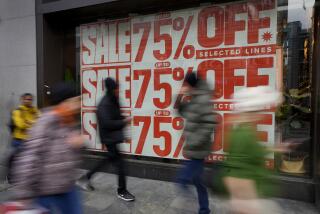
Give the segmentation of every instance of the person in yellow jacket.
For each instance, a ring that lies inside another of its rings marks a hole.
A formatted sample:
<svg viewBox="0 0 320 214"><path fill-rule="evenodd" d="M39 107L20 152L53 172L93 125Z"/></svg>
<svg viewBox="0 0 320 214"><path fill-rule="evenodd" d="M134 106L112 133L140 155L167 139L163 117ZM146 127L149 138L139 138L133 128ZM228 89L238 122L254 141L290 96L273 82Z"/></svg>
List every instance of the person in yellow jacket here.
<svg viewBox="0 0 320 214"><path fill-rule="evenodd" d="M13 140L12 142L12 146L16 148L21 145L22 142L27 139L28 135L27 134L28 129L34 124L40 113L38 109L32 105L33 103L33 95L29 93L26 93L21 96L21 105L16 109L12 112L12 117L13 127L14 125L12 136Z"/></svg>

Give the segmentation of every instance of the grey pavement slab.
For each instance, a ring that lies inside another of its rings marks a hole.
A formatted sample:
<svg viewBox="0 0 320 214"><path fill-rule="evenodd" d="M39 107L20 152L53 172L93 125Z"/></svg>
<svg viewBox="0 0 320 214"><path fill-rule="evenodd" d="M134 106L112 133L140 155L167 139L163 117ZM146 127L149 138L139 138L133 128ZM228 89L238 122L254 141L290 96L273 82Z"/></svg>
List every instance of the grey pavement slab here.
<svg viewBox="0 0 320 214"><path fill-rule="evenodd" d="M117 186L117 176L105 173L97 173L93 178L92 182L96 189L95 191L91 192L83 191L82 194L84 214L169 214L196 214L198 207L196 195L194 189L191 188L190 193L186 194L178 191L175 183L128 177L128 190L137 197L135 202L126 202L118 199L116 194ZM267 200L267 203L276 203L283 210L278 214L302 214L313 214L320 213L313 204L297 201L279 198L274 198ZM210 195L210 207L212 213L227 214L228 202L226 199L214 195ZM6 189L4 184L0 184L0 202L8 199L11 191ZM82 174L83 170L78 173Z"/></svg>

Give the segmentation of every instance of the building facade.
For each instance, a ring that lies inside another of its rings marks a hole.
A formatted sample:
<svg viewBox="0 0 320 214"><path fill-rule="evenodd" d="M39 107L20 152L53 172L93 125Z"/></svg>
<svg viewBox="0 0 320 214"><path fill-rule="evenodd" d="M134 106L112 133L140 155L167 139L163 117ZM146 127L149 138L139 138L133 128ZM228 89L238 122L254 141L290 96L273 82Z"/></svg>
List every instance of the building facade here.
<svg viewBox="0 0 320 214"><path fill-rule="evenodd" d="M18 1L4 0L0 2L0 101L0 121L2 121L0 124L0 153L1 157L6 157L7 148L9 147L9 135L7 125L9 121L10 113L12 109L16 108L19 103L20 96L24 93L28 92L37 95L37 86L36 35L35 6L35 0Z"/></svg>
<svg viewBox="0 0 320 214"><path fill-rule="evenodd" d="M175 112L175 99L183 99L178 93L185 73L193 70L207 79L215 93L213 101L213 109L221 115L222 124L227 121L235 108L231 97L232 93L242 87L266 85L283 91L285 101L276 111L266 110L264 119L257 124L257 129L261 134L261 142L268 146L273 146L282 142L297 142L297 149L293 152L272 154L266 158L266 166L277 173L273 181L282 187L280 196L304 201L317 202L319 198L319 155L320 148L318 142L320 65L319 60L319 1L312 0L214 1L187 0L183 1L163 0L36 0L35 18L30 12L26 14L36 20L36 55L28 52L21 52L17 50L13 64L6 60L0 63L1 73L5 72L4 66L11 66L17 76L11 78L21 78L15 66L28 65L33 66L28 76L31 87L19 85L23 91L27 89L37 94L39 107L47 106L47 94L54 83L62 80L75 82L82 97L82 132L90 138L91 146L85 153L86 167L90 167L105 150L99 141L96 129L95 107L104 92L102 80L109 76L114 77L120 84L120 96L123 113L133 118L133 125L126 131L132 140L123 143L122 149L129 161L129 173L134 176L166 180L172 180L184 157L181 153L183 142L181 135L183 121ZM223 126L214 136L214 147L212 153L208 158L208 162L217 162L222 165L226 155L223 134L228 128ZM22 33L17 32L17 41L29 45L22 50L35 50L33 38L25 37L21 40ZM5 87L6 104L9 99L11 86ZM28 31L32 37L32 25ZM2 110L2 117L8 113ZM0 81L10 82L5 78Z"/></svg>

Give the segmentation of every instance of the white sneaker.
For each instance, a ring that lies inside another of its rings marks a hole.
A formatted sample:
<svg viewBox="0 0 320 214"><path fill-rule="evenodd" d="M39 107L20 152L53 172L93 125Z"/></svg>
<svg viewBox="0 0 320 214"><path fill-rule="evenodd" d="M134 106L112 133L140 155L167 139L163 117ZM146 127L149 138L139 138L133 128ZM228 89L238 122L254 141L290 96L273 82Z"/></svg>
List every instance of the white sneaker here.
<svg viewBox="0 0 320 214"><path fill-rule="evenodd" d="M81 177L81 178L76 181L76 185L82 189L86 191L94 191L95 189L91 183L89 179L84 176Z"/></svg>

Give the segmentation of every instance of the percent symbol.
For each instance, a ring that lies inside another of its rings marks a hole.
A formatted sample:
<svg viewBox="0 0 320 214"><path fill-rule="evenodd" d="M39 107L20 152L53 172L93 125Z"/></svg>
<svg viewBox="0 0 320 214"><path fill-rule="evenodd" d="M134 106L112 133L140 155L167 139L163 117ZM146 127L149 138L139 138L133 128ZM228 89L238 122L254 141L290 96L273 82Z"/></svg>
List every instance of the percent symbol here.
<svg viewBox="0 0 320 214"><path fill-rule="evenodd" d="M184 126L184 121L181 117L178 117L174 118L172 122L173 126L174 129L177 130L181 130L179 131L183 130ZM173 157L176 158L178 157L182 150L183 145L185 141L183 134L181 133L183 135L181 135L174 153Z"/></svg>
<svg viewBox="0 0 320 214"><path fill-rule="evenodd" d="M182 130L184 127L184 120L180 117L175 117L174 119L173 117L172 124L173 128L176 130Z"/></svg>
<svg viewBox="0 0 320 214"><path fill-rule="evenodd" d="M179 105L179 104L181 101L185 101L191 98L188 96L184 96L184 94L179 93L176 98L175 105L174 103L174 108L177 109ZM181 68L184 75L184 72L182 68L178 67L174 69L173 70L173 79L176 80L176 81L184 79L184 76L182 76L183 78L181 79L181 76L177 77L178 72L181 72ZM186 74L187 73L192 73L193 71L193 67L188 67ZM180 89L179 92L181 91L182 87L184 87L186 83L184 81L183 84L182 84Z"/></svg>
<svg viewBox="0 0 320 214"><path fill-rule="evenodd" d="M183 68L179 67L175 67L177 68L174 68L172 73L173 77L174 80L179 81L183 80L185 76L185 74L183 73L185 73ZM187 73L189 73L193 72L193 67L188 67L187 69Z"/></svg>
<svg viewBox="0 0 320 214"><path fill-rule="evenodd" d="M190 45L186 45L185 47L185 41L188 34L190 30L190 28L193 18L193 16L189 16L186 24L185 25L184 20L182 17L178 17L173 20L173 29L177 31L181 31L183 28L183 32L176 50L174 57L174 59L178 59L180 57L182 50L183 52L183 54L186 59L189 59L193 57L195 53L195 49L194 46Z"/></svg>

